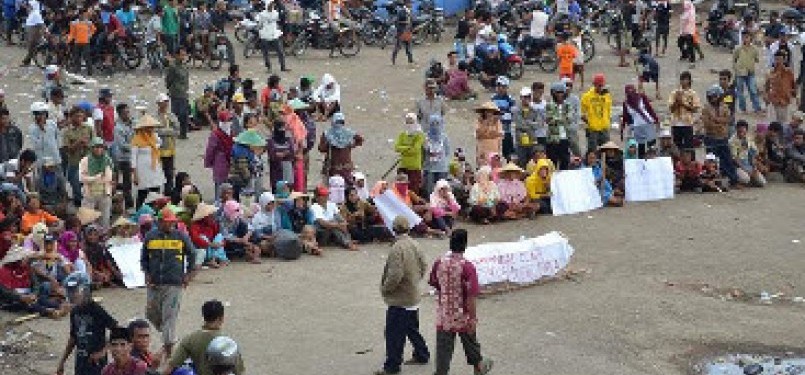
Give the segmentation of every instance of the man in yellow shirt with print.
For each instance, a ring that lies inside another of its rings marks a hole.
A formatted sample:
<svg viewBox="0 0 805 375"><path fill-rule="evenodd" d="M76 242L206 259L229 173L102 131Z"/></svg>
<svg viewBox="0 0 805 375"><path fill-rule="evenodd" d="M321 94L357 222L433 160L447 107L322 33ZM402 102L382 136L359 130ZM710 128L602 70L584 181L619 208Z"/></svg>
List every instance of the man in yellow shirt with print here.
<svg viewBox="0 0 805 375"><path fill-rule="evenodd" d="M605 77L602 73L597 73L593 79L593 86L581 96L581 104L582 120L586 125L587 150L597 150L598 146L602 145L610 140L609 132L611 121L612 97L605 85L606 82Z"/></svg>

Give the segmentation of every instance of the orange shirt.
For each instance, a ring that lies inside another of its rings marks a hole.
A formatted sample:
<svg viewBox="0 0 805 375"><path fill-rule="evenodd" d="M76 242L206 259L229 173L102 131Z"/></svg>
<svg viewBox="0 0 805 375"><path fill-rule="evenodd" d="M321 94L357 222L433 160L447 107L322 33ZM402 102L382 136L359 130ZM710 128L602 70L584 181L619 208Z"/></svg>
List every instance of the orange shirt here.
<svg viewBox="0 0 805 375"><path fill-rule="evenodd" d="M563 43L558 45L556 51L559 62L559 74L562 75L572 76L573 72L573 63L578 54L578 51L576 47L570 43Z"/></svg>
<svg viewBox="0 0 805 375"><path fill-rule="evenodd" d="M56 216L52 215L44 210L40 209L37 213L32 213L26 210L22 216L20 222L20 231L26 235L30 233L35 225L39 223L44 223L48 225L55 224L60 220Z"/></svg>
<svg viewBox="0 0 805 375"><path fill-rule="evenodd" d="M95 33L96 29L92 22L88 21L75 20L70 23L68 38L68 43L73 41L77 44L84 45L90 43L91 36Z"/></svg>

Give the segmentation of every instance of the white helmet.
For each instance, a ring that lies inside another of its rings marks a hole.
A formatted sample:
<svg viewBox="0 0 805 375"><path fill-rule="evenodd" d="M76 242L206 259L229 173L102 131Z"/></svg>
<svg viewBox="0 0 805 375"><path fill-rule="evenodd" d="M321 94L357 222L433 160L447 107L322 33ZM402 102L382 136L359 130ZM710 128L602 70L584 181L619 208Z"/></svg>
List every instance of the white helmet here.
<svg viewBox="0 0 805 375"><path fill-rule="evenodd" d="M226 336L217 336L209 344L205 352L205 356L209 364L214 367L221 368L230 368L234 369L238 362L240 356L238 344L232 339Z"/></svg>
<svg viewBox="0 0 805 375"><path fill-rule="evenodd" d="M46 103L42 102L35 102L31 104L30 110L32 113L43 112L48 112L48 106Z"/></svg>

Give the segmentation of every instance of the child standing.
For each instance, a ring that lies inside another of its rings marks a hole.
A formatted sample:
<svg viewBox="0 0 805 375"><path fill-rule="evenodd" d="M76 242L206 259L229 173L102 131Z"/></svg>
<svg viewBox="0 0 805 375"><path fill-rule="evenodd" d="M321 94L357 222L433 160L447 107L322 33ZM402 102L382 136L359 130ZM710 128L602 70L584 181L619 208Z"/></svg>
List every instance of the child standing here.
<svg viewBox="0 0 805 375"><path fill-rule="evenodd" d="M79 19L71 22L67 39L67 43L74 43L74 48L76 61L74 62L79 69L82 61L86 64L88 75L92 75L92 66L93 62L90 59L90 41L96 30L95 25L90 21L89 16L90 10L84 10L81 14Z"/></svg>
<svg viewBox="0 0 805 375"><path fill-rule="evenodd" d="M572 40L574 45L576 46L578 52L573 62L573 75L572 79L575 80L576 75L580 75L580 81L579 88L580 92L584 87L584 69L585 57L583 47L582 35L581 30L578 25L574 25L574 36Z"/></svg>
<svg viewBox="0 0 805 375"><path fill-rule="evenodd" d="M579 55L579 50L567 34L561 36L561 42L557 47L556 51L559 62L559 79L566 77L572 79L574 78L574 63Z"/></svg>

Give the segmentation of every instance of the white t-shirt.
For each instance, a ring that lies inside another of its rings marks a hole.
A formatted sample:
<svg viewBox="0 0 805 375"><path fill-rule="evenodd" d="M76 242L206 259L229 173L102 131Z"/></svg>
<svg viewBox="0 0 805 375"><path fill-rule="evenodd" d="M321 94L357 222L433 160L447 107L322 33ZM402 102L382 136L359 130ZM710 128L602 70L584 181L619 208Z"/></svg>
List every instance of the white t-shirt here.
<svg viewBox="0 0 805 375"><path fill-rule="evenodd" d="M549 17L547 13L546 13L541 10L536 10L532 12L532 19L530 25L530 36L534 38L544 38L546 33L547 25L549 21Z"/></svg>
<svg viewBox="0 0 805 375"><path fill-rule="evenodd" d="M547 102L543 99L539 102L532 102L532 110L537 111L535 112L542 113L540 117L544 118ZM535 132L537 137L542 138L547 137L547 127L543 120L541 126L537 127Z"/></svg>
<svg viewBox="0 0 805 375"><path fill-rule="evenodd" d="M313 213L314 221L322 220L327 221L334 221L339 212L337 205L335 203L328 201L326 204L326 208L322 207L319 203L314 203L311 207L311 212Z"/></svg>
<svg viewBox="0 0 805 375"><path fill-rule="evenodd" d="M41 14L41 7L38 1L34 0L31 0L27 2L31 8L28 15L26 19L25 26L27 27L45 24L43 18Z"/></svg>

